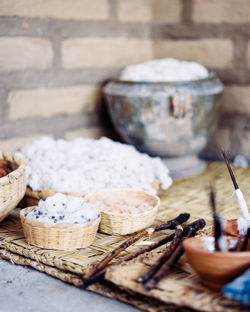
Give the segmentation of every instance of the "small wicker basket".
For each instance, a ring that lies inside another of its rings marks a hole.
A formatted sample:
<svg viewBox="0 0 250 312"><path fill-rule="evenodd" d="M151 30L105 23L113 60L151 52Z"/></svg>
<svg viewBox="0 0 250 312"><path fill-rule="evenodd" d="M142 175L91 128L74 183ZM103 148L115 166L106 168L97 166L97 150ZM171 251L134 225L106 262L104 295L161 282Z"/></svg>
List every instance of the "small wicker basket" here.
<svg viewBox="0 0 250 312"><path fill-rule="evenodd" d="M58 192L51 190L47 189L43 189L36 191L34 191L29 185L26 190L25 196L22 202L22 206L24 207L37 206L40 199L45 200L47 197L52 196ZM156 190L156 193L160 188L160 182L159 180L155 180L152 185L152 188ZM62 192L66 195L79 196L84 196L87 194L82 193L72 192Z"/></svg>
<svg viewBox="0 0 250 312"><path fill-rule="evenodd" d="M10 212L14 209L24 196L26 187L25 164L23 160L17 157L13 154L9 152L0 152L0 158L14 163L19 166L17 169L11 172L7 175L1 178L0 179L0 222L6 217L10 214Z"/></svg>
<svg viewBox="0 0 250 312"><path fill-rule="evenodd" d="M27 242L32 245L39 247L48 249L65 250L73 250L79 248L85 248L91 245L95 238L100 221L100 217L92 221L80 224L54 224L38 221L27 217L27 214L35 208L35 206L21 209L20 216L24 234Z"/></svg>
<svg viewBox="0 0 250 312"><path fill-rule="evenodd" d="M114 210L113 212L105 211L98 207L101 211L101 221L99 227L99 231L105 233L110 234L123 235L130 234L150 226L153 222L155 218L160 202L159 197L144 191L135 190L131 189L115 189L111 190L104 190L88 194L85 197L86 201L90 202L95 204L97 200L105 202L105 198L112 196L117 203L117 199L122 201L127 198L133 198L138 199L145 203L147 203L154 208L145 211L141 213L120 213Z"/></svg>
<svg viewBox="0 0 250 312"><path fill-rule="evenodd" d="M31 190L33 189L28 186L27 187L25 195L25 196L22 202L22 206L25 207L37 206L40 200L45 200L47 197L55 195L57 192L52 190L44 189L37 191ZM83 196L86 195L82 193L70 192L64 192L62 193L66 195L77 196Z"/></svg>

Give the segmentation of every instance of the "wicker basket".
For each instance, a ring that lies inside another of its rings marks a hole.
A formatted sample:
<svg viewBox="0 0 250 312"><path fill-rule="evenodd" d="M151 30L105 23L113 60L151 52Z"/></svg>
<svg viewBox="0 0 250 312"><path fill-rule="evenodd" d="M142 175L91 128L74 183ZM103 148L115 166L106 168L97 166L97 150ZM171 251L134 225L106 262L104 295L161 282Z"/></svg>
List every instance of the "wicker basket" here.
<svg viewBox="0 0 250 312"><path fill-rule="evenodd" d="M0 179L0 222L6 217L10 214L10 212L14 209L24 196L26 187L25 164L23 160L15 156L9 152L0 152L0 159L7 160L14 163L19 166L17 169L11 172L7 175L1 178Z"/></svg>
<svg viewBox="0 0 250 312"><path fill-rule="evenodd" d="M55 191L46 189L42 189L38 191L34 191L31 187L28 186L26 190L25 196L22 202L22 206L25 207L35 206L38 205L39 200L41 199L45 200L47 197L52 196L56 193L58 193ZM62 192L66 195L79 196L84 196L87 194L74 192ZM157 191L158 191L160 187L160 183L159 180L155 180L152 185L153 189L154 189Z"/></svg>
<svg viewBox="0 0 250 312"><path fill-rule="evenodd" d="M47 197L55 195L57 192L52 190L44 189L37 191L31 190L33 189L28 186L26 190L25 196L22 202L22 207L26 207L37 206L39 202L40 199L45 200ZM62 193L66 195L77 196L83 196L86 194L80 193L72 192L64 192Z"/></svg>
<svg viewBox="0 0 250 312"><path fill-rule="evenodd" d="M115 211L113 212L103 211L100 207L101 213L101 221L99 227L99 231L103 233L124 235L136 232L149 226L153 223L160 203L160 199L158 197L147 192L137 190L127 189L121 190L117 189L112 190L105 190L97 192L92 193L85 196L86 201L92 202L94 204L96 200L100 200L105 202L105 198L112 196L117 202L117 198L121 200L128 198L133 198L142 200L142 201L150 204L154 208L141 213L120 213Z"/></svg>
<svg viewBox="0 0 250 312"><path fill-rule="evenodd" d="M65 250L71 250L79 248L85 248L91 245L95 238L100 221L100 217L92 221L80 224L54 224L38 221L31 218L27 218L26 215L36 207L27 207L29 208L22 209L20 213L21 221L25 237L28 243L35 246L48 249Z"/></svg>

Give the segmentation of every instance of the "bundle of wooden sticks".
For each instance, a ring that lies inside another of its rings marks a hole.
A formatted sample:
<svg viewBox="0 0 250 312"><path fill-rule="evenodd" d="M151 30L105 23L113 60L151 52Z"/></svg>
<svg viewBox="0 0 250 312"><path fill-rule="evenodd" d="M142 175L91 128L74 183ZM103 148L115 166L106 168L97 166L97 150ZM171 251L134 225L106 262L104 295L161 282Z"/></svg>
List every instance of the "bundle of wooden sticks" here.
<svg viewBox="0 0 250 312"><path fill-rule="evenodd" d="M85 288L103 278L105 274L105 270L109 263L113 259L130 246L143 237L162 230L170 229L175 230L175 233L167 235L163 238L135 252L128 255L118 262L129 261L144 253L152 250L167 243L171 242L170 245L166 245L166 249L154 265L144 274L139 278L139 282L144 283L144 287L148 291L154 288L162 278L166 276L184 253L183 244L183 240L189 237L196 235L197 231L205 227L205 219L199 219L194 222L182 227L182 224L186 222L190 218L190 214L184 213L165 223L148 228L136 234L130 238L108 254L108 255L93 267L87 275L83 277L83 287Z"/></svg>

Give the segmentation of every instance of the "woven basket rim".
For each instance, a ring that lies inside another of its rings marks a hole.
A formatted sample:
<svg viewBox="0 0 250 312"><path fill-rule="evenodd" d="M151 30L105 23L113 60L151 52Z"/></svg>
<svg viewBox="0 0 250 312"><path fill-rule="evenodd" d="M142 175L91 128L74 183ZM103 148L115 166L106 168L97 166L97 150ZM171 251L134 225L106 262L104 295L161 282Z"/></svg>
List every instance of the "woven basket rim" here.
<svg viewBox="0 0 250 312"><path fill-rule="evenodd" d="M134 217L145 216L152 213L153 212L158 210L160 203L160 199L158 196L146 191L135 189L104 189L106 190L95 191L97 192L88 193L84 198L91 196L94 196L95 194L111 192L127 192L140 193L148 196L155 199L156 200L156 204L154 205L152 209L147 210L143 212L137 213L127 213L111 212L103 210L100 209L101 213L108 214L106 215L113 216L122 216L126 217L126 216L130 217Z"/></svg>
<svg viewBox="0 0 250 312"><path fill-rule="evenodd" d="M82 192L69 192L57 191L50 189L43 189L35 190L29 185L27 185L26 194L27 198L28 197L39 199L42 199L42 196L47 194L50 193L61 193L70 196L79 196L84 197L89 194L96 192L110 190L108 189L99 189L101 190L86 193ZM157 179L153 182L152 186L155 191L158 192L160 188L160 183L158 179ZM137 189L130 188L132 189L126 188L128 190L135 190ZM121 190L122 188L120 189L112 189L115 190ZM142 190L137 190L139 191L144 191Z"/></svg>
<svg viewBox="0 0 250 312"><path fill-rule="evenodd" d="M81 228L86 228L90 226L92 226L101 221L101 216L100 216L97 218L88 222L81 223L77 224L65 223L51 224L53 223L39 221L31 218L28 218L27 215L28 213L36 208L36 206L30 206L32 207L27 207L23 209L20 212L20 218L28 224L34 227L39 227L61 229L68 229L72 228L76 229Z"/></svg>
<svg viewBox="0 0 250 312"><path fill-rule="evenodd" d="M76 196L83 197L87 194L86 193L72 192L67 192L57 191L49 189L44 189L34 190L28 185L27 184L26 195L27 196L31 196L38 195L36 196L43 195L49 193L61 193L68 196ZM52 196L54 195L49 195ZM30 193L31 191L31 195ZM41 197L40 199L42 199Z"/></svg>
<svg viewBox="0 0 250 312"><path fill-rule="evenodd" d="M9 160L9 158L13 158L12 159L11 161L18 165L18 168L14 170L5 176L1 178L0 179L0 185L5 185L6 183L10 183L9 179L14 178L18 179L23 173L25 169L25 164L24 160L20 158L13 153L9 152L0 152L0 159Z"/></svg>

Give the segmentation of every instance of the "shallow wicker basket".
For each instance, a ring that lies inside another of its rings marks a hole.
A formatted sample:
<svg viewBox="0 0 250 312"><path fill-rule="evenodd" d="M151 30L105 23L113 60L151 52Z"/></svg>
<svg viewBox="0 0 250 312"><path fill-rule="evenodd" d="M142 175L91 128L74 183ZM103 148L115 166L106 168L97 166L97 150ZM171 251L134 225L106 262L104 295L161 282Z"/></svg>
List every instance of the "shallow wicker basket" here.
<svg viewBox="0 0 250 312"><path fill-rule="evenodd" d="M80 224L54 224L38 221L27 217L27 214L35 208L35 206L21 209L20 216L24 234L27 242L32 245L39 247L48 249L65 250L71 250L79 248L85 248L91 245L95 238L100 221L100 217L92 221Z"/></svg>
<svg viewBox="0 0 250 312"><path fill-rule="evenodd" d="M47 197L55 195L57 192L52 190L44 189L37 191L32 190L28 185L25 194L25 196L22 202L22 206L25 207L37 206L39 202L40 199L45 200ZM66 195L77 196L82 196L86 195L86 194L74 192L64 192L62 193Z"/></svg>
<svg viewBox="0 0 250 312"><path fill-rule="evenodd" d="M25 164L23 160L17 157L9 152L0 152L0 159L7 160L16 164L18 168L7 175L1 178L0 179L0 222L6 217L10 214L10 212L14 209L24 196L26 187Z"/></svg>
<svg viewBox="0 0 250 312"><path fill-rule="evenodd" d="M29 185L26 190L25 196L22 202L22 206L25 207L35 206L38 205L39 200L41 199L45 200L47 197L52 196L58 192L51 190L47 189L43 189L36 191L34 191ZM83 196L87 195L85 193L69 192L62 192L66 195L79 196ZM156 192L158 191L160 187L160 183L159 180L155 180L152 185L152 188L156 190Z"/></svg>
<svg viewBox="0 0 250 312"><path fill-rule="evenodd" d="M104 211L98 207L101 211L101 221L99 227L99 231L104 233L111 234L116 234L123 235L130 234L150 226L154 220L160 203L160 199L156 196L144 191L135 190L129 189L115 189L111 190L104 190L88 194L85 197L86 201L90 202L95 204L96 200L105 202L105 198L112 196L115 200L119 199L121 200L128 198L132 198L139 199L153 207L154 208L141 213L120 213L114 210L114 212Z"/></svg>

